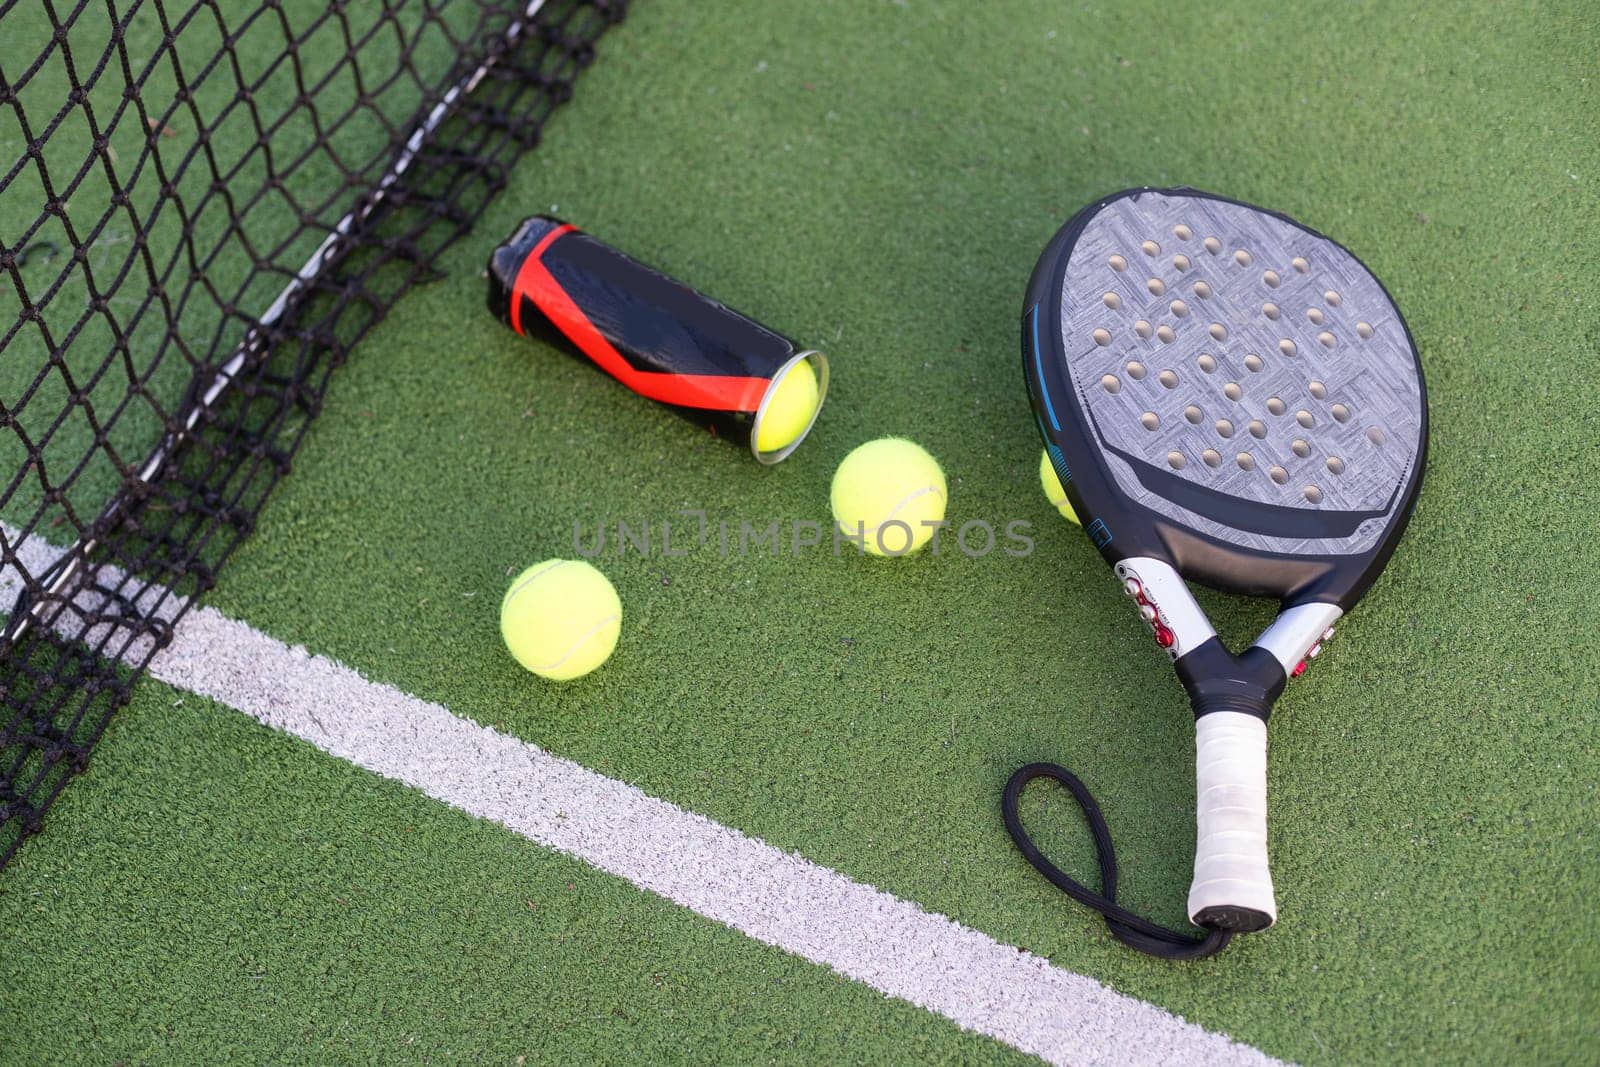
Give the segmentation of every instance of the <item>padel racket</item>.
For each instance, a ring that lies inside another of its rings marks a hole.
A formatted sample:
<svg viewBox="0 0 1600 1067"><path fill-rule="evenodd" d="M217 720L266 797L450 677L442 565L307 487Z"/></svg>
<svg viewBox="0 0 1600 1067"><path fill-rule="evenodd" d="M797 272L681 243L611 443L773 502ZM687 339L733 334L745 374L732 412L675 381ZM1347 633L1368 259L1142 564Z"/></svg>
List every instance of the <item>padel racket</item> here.
<svg viewBox="0 0 1600 1067"><path fill-rule="evenodd" d="M1207 933L1197 938L1150 923L1115 904L1116 863L1103 819L1081 783L1052 763L1025 766L1007 784L1003 805L1007 827L1032 864L1072 896L1102 912L1116 937L1143 951L1179 959L1211 955L1236 933L1262 930L1277 919L1266 835L1266 746L1268 712L1289 678L1299 674L1389 560L1413 510L1425 466L1428 409L1418 352L1402 316L1384 287L1346 248L1282 215L1190 189L1134 189L1111 195L1078 212L1046 247L1029 285L1022 321L1022 355L1031 398L1050 458L1086 530L1174 665L1191 701L1197 729L1198 834L1187 916ZM1016 813L1022 787L1041 776L1065 783L1084 806L1100 850L1101 894L1095 894L1060 871L1032 844ZM1279 598L1282 612L1249 649L1235 655L1224 646L1185 583L1186 578L1226 591Z"/></svg>

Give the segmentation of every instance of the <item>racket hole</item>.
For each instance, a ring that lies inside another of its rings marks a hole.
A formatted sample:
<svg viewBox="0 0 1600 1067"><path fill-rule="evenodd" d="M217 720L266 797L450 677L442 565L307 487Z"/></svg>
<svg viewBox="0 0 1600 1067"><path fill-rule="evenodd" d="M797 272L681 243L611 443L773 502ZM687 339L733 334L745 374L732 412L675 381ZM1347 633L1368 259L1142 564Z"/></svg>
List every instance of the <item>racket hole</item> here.
<svg viewBox="0 0 1600 1067"><path fill-rule="evenodd" d="M1179 378L1175 371L1168 369L1164 369L1158 376L1161 385L1168 389L1176 388L1179 383Z"/></svg>
<svg viewBox="0 0 1600 1067"><path fill-rule="evenodd" d="M1323 325L1325 316L1323 312L1318 308L1312 307L1307 309L1306 314L1308 320L1315 325Z"/></svg>
<svg viewBox="0 0 1600 1067"><path fill-rule="evenodd" d="M1253 456L1247 452L1239 452L1236 456L1236 463L1241 470L1250 471L1255 469L1255 461Z"/></svg>
<svg viewBox="0 0 1600 1067"><path fill-rule="evenodd" d="M1323 331L1318 334L1317 339L1325 348L1332 349L1335 345L1335 337L1330 331Z"/></svg>
<svg viewBox="0 0 1600 1067"><path fill-rule="evenodd" d="M1147 339L1151 337L1154 331L1153 326L1147 321L1142 319L1135 322L1135 331L1138 336L1143 339Z"/></svg>
<svg viewBox="0 0 1600 1067"><path fill-rule="evenodd" d="M1375 426L1368 428L1366 435L1368 439L1372 444L1380 446L1385 443L1385 434L1381 427Z"/></svg>
<svg viewBox="0 0 1600 1067"><path fill-rule="evenodd" d="M1101 379L1101 384L1106 392L1113 395L1119 393L1121 388L1121 383L1119 378L1113 374L1107 373Z"/></svg>
<svg viewBox="0 0 1600 1067"><path fill-rule="evenodd" d="M1222 459L1221 455L1217 450L1208 448L1204 450L1201 454L1202 461L1209 467L1216 468L1220 466Z"/></svg>
<svg viewBox="0 0 1600 1067"><path fill-rule="evenodd" d="M1215 340L1220 342L1226 340L1228 333L1225 327L1220 323L1212 323L1208 329L1210 336Z"/></svg>
<svg viewBox="0 0 1600 1067"><path fill-rule="evenodd" d="M1187 272L1192 266L1191 260L1185 255L1181 254L1174 256L1172 263L1174 268L1180 272Z"/></svg>
<svg viewBox="0 0 1600 1067"><path fill-rule="evenodd" d="M1146 240L1141 245L1141 249L1147 257L1153 257L1160 254L1161 249L1158 243L1152 240Z"/></svg>
<svg viewBox="0 0 1600 1067"><path fill-rule="evenodd" d="M1298 424L1305 428L1310 428L1314 426L1314 419L1311 413L1306 410L1302 409L1296 412L1295 417Z"/></svg>
<svg viewBox="0 0 1600 1067"><path fill-rule="evenodd" d="M1281 283L1281 279L1277 272L1270 270L1266 270L1262 277L1263 282L1270 288L1277 288Z"/></svg>
<svg viewBox="0 0 1600 1067"><path fill-rule="evenodd" d="M1189 312L1187 304L1181 300L1174 300L1169 304L1169 309L1174 316L1182 318L1187 316Z"/></svg>
<svg viewBox="0 0 1600 1067"><path fill-rule="evenodd" d="M1209 284L1203 281L1194 282L1193 291L1196 296L1202 299L1208 299L1212 294L1212 289Z"/></svg>
<svg viewBox="0 0 1600 1067"><path fill-rule="evenodd" d="M1337 456L1329 456L1326 460L1325 464L1328 471L1335 475L1343 473L1345 465L1342 459Z"/></svg>
<svg viewBox="0 0 1600 1067"><path fill-rule="evenodd" d="M1311 451L1309 445L1305 440L1296 438L1292 443L1291 448L1292 452L1299 458L1304 458L1308 457Z"/></svg>
<svg viewBox="0 0 1600 1067"><path fill-rule="evenodd" d="M1283 355L1291 357L1297 353L1297 347L1294 341L1288 338L1282 338L1279 343L1278 348Z"/></svg>
<svg viewBox="0 0 1600 1067"><path fill-rule="evenodd" d="M1127 270L1127 260L1121 255L1114 254L1109 257L1108 264L1114 271L1121 272Z"/></svg>
<svg viewBox="0 0 1600 1067"><path fill-rule="evenodd" d="M1215 358L1208 354L1203 354L1198 357L1197 364L1202 371L1208 374L1215 372L1217 364Z"/></svg>
<svg viewBox="0 0 1600 1067"><path fill-rule="evenodd" d="M1268 302L1263 304L1262 311L1265 317L1270 320L1275 321L1279 319L1281 313L1279 308L1275 303Z"/></svg>
<svg viewBox="0 0 1600 1067"><path fill-rule="evenodd" d="M1157 296L1165 295L1165 284L1158 278L1152 277L1147 280L1147 289L1152 295Z"/></svg>
<svg viewBox="0 0 1600 1067"><path fill-rule="evenodd" d="M1220 240L1213 236L1206 238L1203 243L1205 250L1209 253L1214 255L1220 253L1222 246Z"/></svg>
<svg viewBox="0 0 1600 1067"><path fill-rule="evenodd" d="M1273 396L1268 399L1267 406L1269 413L1275 416L1281 416L1286 410L1286 404L1279 396Z"/></svg>
<svg viewBox="0 0 1600 1067"><path fill-rule="evenodd" d="M1135 381L1141 381L1146 377L1147 371L1146 367L1139 361L1129 361L1125 366L1125 371L1128 377Z"/></svg>
<svg viewBox="0 0 1600 1067"><path fill-rule="evenodd" d="M1282 485L1286 483L1289 476L1287 470L1280 466L1275 466L1270 467L1269 474L1270 478L1277 484Z"/></svg>
<svg viewBox="0 0 1600 1067"><path fill-rule="evenodd" d="M1175 340L1175 333L1170 326L1163 325L1157 329L1156 334L1158 340L1166 344L1172 344Z"/></svg>
<svg viewBox="0 0 1600 1067"><path fill-rule="evenodd" d="M1357 323L1356 330L1359 337L1364 340L1369 339L1373 336L1374 330L1371 324L1363 321Z"/></svg>
<svg viewBox="0 0 1600 1067"><path fill-rule="evenodd" d="M1323 293L1325 302L1330 306L1336 307L1341 304L1342 299L1337 291L1329 290Z"/></svg>
<svg viewBox="0 0 1600 1067"><path fill-rule="evenodd" d="M1312 380L1309 384L1308 388L1312 397L1320 400L1326 398L1327 390L1325 384L1319 380Z"/></svg>
<svg viewBox="0 0 1600 1067"><path fill-rule="evenodd" d="M1140 421L1142 426L1149 431L1156 431L1160 425L1160 420L1158 415L1152 411L1146 411L1141 416Z"/></svg>
<svg viewBox="0 0 1600 1067"><path fill-rule="evenodd" d="M1186 458L1180 451L1169 451L1167 458L1168 463L1171 468L1175 470L1182 470L1186 465Z"/></svg>
<svg viewBox="0 0 1600 1067"><path fill-rule="evenodd" d="M1302 257L1296 257L1292 259L1291 264L1295 271L1302 274L1308 273L1309 267L1307 260Z"/></svg>
<svg viewBox="0 0 1600 1067"><path fill-rule="evenodd" d="M1342 404L1335 403L1329 410L1337 422L1343 423L1348 421L1351 413L1348 407Z"/></svg>
<svg viewBox="0 0 1600 1067"><path fill-rule="evenodd" d="M1119 296L1113 292L1106 292L1103 296L1102 300L1105 307L1112 310L1117 310L1121 308L1122 302Z"/></svg>
<svg viewBox="0 0 1600 1067"><path fill-rule="evenodd" d="M1235 430L1231 421L1226 419L1219 419L1214 423L1214 427L1219 436L1225 439L1231 438L1234 434Z"/></svg>
<svg viewBox="0 0 1600 1067"><path fill-rule="evenodd" d="M1109 331L1103 328L1099 328L1093 331L1092 337L1096 345L1102 347L1110 346L1111 341L1111 335Z"/></svg>
<svg viewBox="0 0 1600 1067"><path fill-rule="evenodd" d="M1243 249L1239 249L1234 254L1234 261L1241 267L1247 267L1252 263L1253 258L1249 252Z"/></svg>
<svg viewBox="0 0 1600 1067"><path fill-rule="evenodd" d="M1179 224L1174 227L1174 235L1179 239L1185 241L1192 239L1193 234L1191 228L1184 224Z"/></svg>
<svg viewBox="0 0 1600 1067"><path fill-rule="evenodd" d="M1259 420L1252 420L1247 427L1249 433L1256 439L1264 439L1267 433L1267 429L1264 423Z"/></svg>
<svg viewBox="0 0 1600 1067"><path fill-rule="evenodd" d="M1185 408L1183 413L1186 420L1191 424L1198 425L1204 417L1202 409L1194 405L1190 405Z"/></svg>
<svg viewBox="0 0 1600 1067"><path fill-rule="evenodd" d="M1260 372L1264 366L1264 362L1258 355L1252 354L1247 354L1244 360L1244 364L1247 369L1252 372Z"/></svg>
<svg viewBox="0 0 1600 1067"><path fill-rule="evenodd" d="M1224 388L1224 394L1230 401L1237 401L1241 399L1243 394L1242 389L1237 382L1228 382Z"/></svg>
<svg viewBox="0 0 1600 1067"><path fill-rule="evenodd" d="M1304 487L1303 494L1306 500L1313 504L1317 504L1321 502L1323 498L1322 492L1318 486L1312 484Z"/></svg>

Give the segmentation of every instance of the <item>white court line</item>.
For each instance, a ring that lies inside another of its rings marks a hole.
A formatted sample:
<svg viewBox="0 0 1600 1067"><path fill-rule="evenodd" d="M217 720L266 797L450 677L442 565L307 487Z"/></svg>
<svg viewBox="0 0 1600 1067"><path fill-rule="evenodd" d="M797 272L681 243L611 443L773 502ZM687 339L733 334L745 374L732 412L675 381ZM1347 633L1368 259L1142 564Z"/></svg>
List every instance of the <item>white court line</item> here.
<svg viewBox="0 0 1600 1067"><path fill-rule="evenodd" d="M745 934L945 1017L961 1026L1057 1064L1274 1064L1266 1055L951 920L544 751L537 746L466 720L437 705L369 680L337 662L283 643L204 606L185 615L171 644L152 661L150 672L168 684L214 699L332 754L621 878ZM9 609L17 587L10 575L0 577L0 609Z"/></svg>

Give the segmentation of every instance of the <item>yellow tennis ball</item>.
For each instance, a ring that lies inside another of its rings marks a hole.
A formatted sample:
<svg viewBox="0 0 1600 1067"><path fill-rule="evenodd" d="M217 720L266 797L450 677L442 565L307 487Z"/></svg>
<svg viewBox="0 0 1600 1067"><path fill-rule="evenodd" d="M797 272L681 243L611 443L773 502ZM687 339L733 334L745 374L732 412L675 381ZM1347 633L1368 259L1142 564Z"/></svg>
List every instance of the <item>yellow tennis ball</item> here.
<svg viewBox="0 0 1600 1067"><path fill-rule="evenodd" d="M898 438L885 438L865 443L851 452L837 468L831 486L831 509L844 534L854 538L859 534L862 550L877 556L901 556L917 551L933 536L934 528L928 524L944 519L948 495L945 476L934 458L913 442Z"/></svg>
<svg viewBox="0 0 1600 1067"><path fill-rule="evenodd" d="M1048 501L1054 507L1065 517L1075 524L1082 525L1051 462L1047 451L1042 451L1039 472L1040 481Z"/></svg>
<svg viewBox="0 0 1600 1067"><path fill-rule="evenodd" d="M567 681L587 674L608 660L619 638L622 612L619 598L607 577L586 561L550 559L528 568L514 579L502 600L500 620L502 635L511 654L526 669L550 680Z"/></svg>
<svg viewBox="0 0 1600 1067"><path fill-rule="evenodd" d="M809 427L819 406L819 385L816 373L809 359L803 359L789 368L772 392L760 417L756 443L757 450L762 453L778 451L797 441Z"/></svg>

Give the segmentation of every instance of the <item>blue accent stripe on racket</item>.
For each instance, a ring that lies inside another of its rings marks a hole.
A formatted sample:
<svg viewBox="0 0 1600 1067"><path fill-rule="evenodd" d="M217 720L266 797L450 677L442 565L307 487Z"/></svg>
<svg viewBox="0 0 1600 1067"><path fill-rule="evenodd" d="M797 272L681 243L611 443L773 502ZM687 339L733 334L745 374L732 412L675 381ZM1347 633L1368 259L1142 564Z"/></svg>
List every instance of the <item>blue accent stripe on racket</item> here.
<svg viewBox="0 0 1600 1067"><path fill-rule="evenodd" d="M1058 419L1054 411L1042 371L1042 358L1038 330L1038 304L1030 311L1032 333L1033 349L1036 367L1036 379L1039 383L1040 392L1052 427L1059 432L1061 427Z"/></svg>

